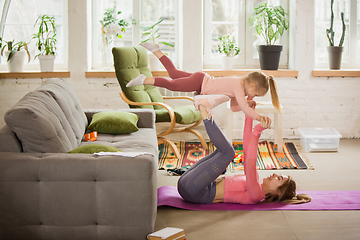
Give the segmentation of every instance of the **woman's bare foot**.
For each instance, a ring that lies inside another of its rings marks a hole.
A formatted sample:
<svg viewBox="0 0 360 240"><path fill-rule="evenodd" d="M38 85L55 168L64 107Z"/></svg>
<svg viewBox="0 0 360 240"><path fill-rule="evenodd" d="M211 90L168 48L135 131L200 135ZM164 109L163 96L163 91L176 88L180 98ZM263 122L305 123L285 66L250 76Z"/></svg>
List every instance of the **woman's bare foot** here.
<svg viewBox="0 0 360 240"><path fill-rule="evenodd" d="M268 117L262 117L260 123L263 128L270 128L271 124L271 119Z"/></svg>

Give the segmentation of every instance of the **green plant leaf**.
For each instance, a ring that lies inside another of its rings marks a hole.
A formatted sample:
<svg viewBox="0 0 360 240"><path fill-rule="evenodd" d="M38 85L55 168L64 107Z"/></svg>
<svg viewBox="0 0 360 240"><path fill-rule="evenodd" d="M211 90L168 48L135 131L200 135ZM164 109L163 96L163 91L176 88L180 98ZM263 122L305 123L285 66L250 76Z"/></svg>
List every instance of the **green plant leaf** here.
<svg viewBox="0 0 360 240"><path fill-rule="evenodd" d="M153 28L159 24L164 20L162 19L159 20L159 21L150 27L151 28Z"/></svg>
<svg viewBox="0 0 360 240"><path fill-rule="evenodd" d="M9 61L14 54L15 54L16 50L11 50L8 56L7 62L8 61Z"/></svg>
<svg viewBox="0 0 360 240"><path fill-rule="evenodd" d="M159 42L162 43L163 45L172 46L170 47L175 47L175 45L167 42Z"/></svg>

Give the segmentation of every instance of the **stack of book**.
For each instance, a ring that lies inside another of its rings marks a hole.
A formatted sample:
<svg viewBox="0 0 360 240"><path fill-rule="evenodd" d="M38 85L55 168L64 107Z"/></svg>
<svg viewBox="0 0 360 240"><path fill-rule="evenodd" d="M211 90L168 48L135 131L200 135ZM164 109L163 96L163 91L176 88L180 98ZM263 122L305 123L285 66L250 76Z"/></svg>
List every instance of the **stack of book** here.
<svg viewBox="0 0 360 240"><path fill-rule="evenodd" d="M165 228L150 234L147 236L148 240L186 240L185 233L183 229L168 227Z"/></svg>

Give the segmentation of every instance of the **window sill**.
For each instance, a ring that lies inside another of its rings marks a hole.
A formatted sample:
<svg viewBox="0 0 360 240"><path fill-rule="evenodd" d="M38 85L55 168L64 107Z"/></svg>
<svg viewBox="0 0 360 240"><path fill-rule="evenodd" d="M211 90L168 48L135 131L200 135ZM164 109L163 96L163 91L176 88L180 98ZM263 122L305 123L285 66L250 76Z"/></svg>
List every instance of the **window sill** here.
<svg viewBox="0 0 360 240"><path fill-rule="evenodd" d="M70 72L68 71L62 71L46 72L42 72L28 71L26 72L0 72L0 79L9 79L28 78L70 78Z"/></svg>
<svg viewBox="0 0 360 240"><path fill-rule="evenodd" d="M226 76L243 76L253 71L261 71L258 69L240 69L228 70L206 69L201 70L207 73L211 76L217 77ZM298 77L298 71L284 69L280 69L278 70L260 70L263 72L267 75L272 75L275 77ZM95 71L89 71L85 72L85 77L88 78L116 78L115 72L113 71L99 71L93 70ZM160 70L158 71L152 71L152 75L155 77L168 77L168 73L164 70Z"/></svg>
<svg viewBox="0 0 360 240"><path fill-rule="evenodd" d="M315 77L360 77L360 70L356 70L349 69L345 70L313 70L312 72L312 76Z"/></svg>

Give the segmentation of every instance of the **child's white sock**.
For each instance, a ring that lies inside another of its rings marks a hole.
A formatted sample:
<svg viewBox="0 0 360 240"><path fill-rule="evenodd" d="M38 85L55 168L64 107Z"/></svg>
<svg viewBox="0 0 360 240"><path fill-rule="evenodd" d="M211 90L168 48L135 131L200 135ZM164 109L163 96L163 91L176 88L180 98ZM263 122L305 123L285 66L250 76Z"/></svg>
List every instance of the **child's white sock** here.
<svg viewBox="0 0 360 240"><path fill-rule="evenodd" d="M144 42L139 44L144 47L149 50L149 51L154 52L158 50L160 50L160 48L158 44L151 43L147 42Z"/></svg>
<svg viewBox="0 0 360 240"><path fill-rule="evenodd" d="M136 86L141 85L143 84L145 79L146 79L146 76L142 74L140 74L140 75L133 79L128 83L127 83L126 87Z"/></svg>

